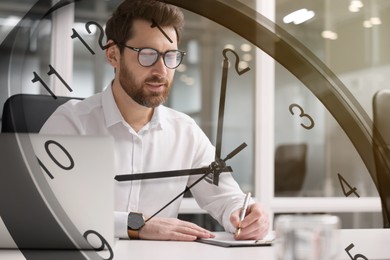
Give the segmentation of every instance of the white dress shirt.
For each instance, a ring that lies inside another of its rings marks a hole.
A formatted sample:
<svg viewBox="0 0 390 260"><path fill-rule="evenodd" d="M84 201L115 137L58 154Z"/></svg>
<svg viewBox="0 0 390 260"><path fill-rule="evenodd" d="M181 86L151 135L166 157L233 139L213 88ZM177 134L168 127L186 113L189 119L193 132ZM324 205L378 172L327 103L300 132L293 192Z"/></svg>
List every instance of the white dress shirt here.
<svg viewBox="0 0 390 260"><path fill-rule="evenodd" d="M78 100L71 100L57 109L41 129L40 133L49 134L109 135L114 138L115 173L108 173L114 175L188 169L207 166L215 159L215 149L207 137L192 119L187 115L161 105L155 109L151 121L147 124L137 133L132 128L123 118L114 100L111 87L107 87L103 92L94 95L82 101ZM146 218L152 215L184 190L188 186L195 182L201 175L165 178L120 182L114 181L115 206L115 236L121 238L128 238L127 229L127 217L129 212L142 212ZM204 209L222 225L226 230L233 233L235 229L230 222L230 216L233 211L241 207L245 196L233 178L230 173L221 173L218 187L203 180L190 190L200 207ZM156 216L162 217L177 217L182 196Z"/></svg>

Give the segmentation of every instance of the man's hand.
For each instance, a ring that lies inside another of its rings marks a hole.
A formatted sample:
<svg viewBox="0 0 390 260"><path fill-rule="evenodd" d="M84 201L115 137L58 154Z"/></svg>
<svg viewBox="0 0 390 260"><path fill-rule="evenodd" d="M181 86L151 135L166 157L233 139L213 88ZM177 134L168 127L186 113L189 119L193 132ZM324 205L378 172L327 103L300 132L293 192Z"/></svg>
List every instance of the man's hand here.
<svg viewBox="0 0 390 260"><path fill-rule="evenodd" d="M239 235L235 234L235 239L240 240L256 240L263 239L267 235L269 228L269 218L267 212L262 208L260 204L255 203L248 206L248 208L245 217L241 224L241 230ZM234 227L238 227L240 222L239 217L241 209L239 209L231 214L230 220Z"/></svg>
<svg viewBox="0 0 390 260"><path fill-rule="evenodd" d="M157 240L165 240L188 241L192 241L198 238L211 238L215 236L209 231L200 227L195 224L185 221L180 220L175 218L161 218L155 217L150 220L140 229L139 233L140 239Z"/></svg>

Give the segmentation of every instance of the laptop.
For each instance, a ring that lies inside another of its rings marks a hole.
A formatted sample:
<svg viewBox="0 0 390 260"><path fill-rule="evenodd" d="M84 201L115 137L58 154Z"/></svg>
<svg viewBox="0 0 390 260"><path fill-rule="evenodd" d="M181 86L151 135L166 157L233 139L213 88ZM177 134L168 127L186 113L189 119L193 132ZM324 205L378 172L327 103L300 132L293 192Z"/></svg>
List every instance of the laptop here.
<svg viewBox="0 0 390 260"><path fill-rule="evenodd" d="M37 249L91 249L96 251L107 249L111 251L114 245L114 197L113 188L114 176L113 141L112 137L92 136L67 136L32 134L0 134L0 248Z"/></svg>

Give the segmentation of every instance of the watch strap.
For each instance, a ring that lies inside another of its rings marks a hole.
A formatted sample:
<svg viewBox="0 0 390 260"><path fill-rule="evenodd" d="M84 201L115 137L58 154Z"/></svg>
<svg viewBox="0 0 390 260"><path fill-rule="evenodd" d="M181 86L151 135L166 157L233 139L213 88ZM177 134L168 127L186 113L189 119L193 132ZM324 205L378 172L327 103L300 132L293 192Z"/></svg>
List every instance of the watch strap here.
<svg viewBox="0 0 390 260"><path fill-rule="evenodd" d="M140 239L139 234L139 230L134 230L128 229L128 235L130 239Z"/></svg>

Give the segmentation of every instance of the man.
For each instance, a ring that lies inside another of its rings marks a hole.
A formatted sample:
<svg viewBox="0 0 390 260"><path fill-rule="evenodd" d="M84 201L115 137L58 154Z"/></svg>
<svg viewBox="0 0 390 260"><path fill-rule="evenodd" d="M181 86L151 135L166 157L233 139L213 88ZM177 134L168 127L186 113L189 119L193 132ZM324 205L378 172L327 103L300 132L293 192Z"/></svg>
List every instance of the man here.
<svg viewBox="0 0 390 260"><path fill-rule="evenodd" d="M111 85L104 91L82 101L71 101L62 106L53 114L42 128L41 133L59 134L112 135L115 143L115 175L198 168L207 166L215 159L215 149L202 131L190 117L161 105L167 100L176 67L181 63L184 53L177 50L183 25L183 15L179 8L154 0L126 0L119 6L107 23L106 32L109 48L105 49L107 59L114 69L115 75ZM150 219L160 209L188 186L195 182L200 176L180 177L124 182L115 182L115 235L120 238L134 238L164 240L181 240L190 241L199 238L211 238L214 234L194 224L177 219L181 198ZM203 180L191 189L193 195L200 206L207 211L229 232L235 232L240 223L239 215L245 196L229 172L220 175L219 187ZM235 235L236 239L261 239L267 234L269 223L267 214L258 203L251 200L246 216L241 225L241 231ZM148 219L145 224L142 218Z"/></svg>

